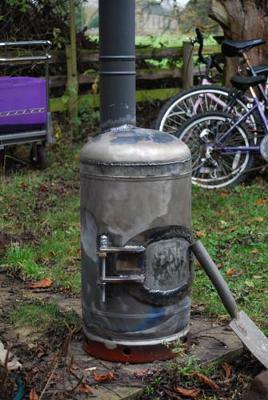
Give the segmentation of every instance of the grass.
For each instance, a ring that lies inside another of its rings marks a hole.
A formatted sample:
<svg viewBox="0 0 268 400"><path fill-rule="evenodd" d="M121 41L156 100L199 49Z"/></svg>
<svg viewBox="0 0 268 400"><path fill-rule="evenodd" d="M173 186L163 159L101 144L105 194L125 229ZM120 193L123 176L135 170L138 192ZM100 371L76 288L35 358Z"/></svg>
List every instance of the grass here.
<svg viewBox="0 0 268 400"><path fill-rule="evenodd" d="M20 271L23 276L35 279L41 279L47 277L53 280L54 286L79 292L80 288L80 281L79 260L80 256L79 195L79 182L78 178L80 146L61 146L60 154L57 147L50 153L51 157L50 167L44 171L38 171L27 169L13 173L2 180L1 184L2 188L3 208L0 225L2 231L18 237L25 232L31 232L35 238L34 243L25 243L15 239L7 249L1 263L9 266L13 269Z"/></svg>
<svg viewBox="0 0 268 400"><path fill-rule="evenodd" d="M237 186L232 191L208 192L201 190L194 190L193 203L193 226L217 264L234 294L240 306L268 332L267 314L268 306L268 291L267 287L268 271L268 188L266 183L260 181L247 186ZM194 302L203 304L208 312L215 316L221 316L226 314L212 286L201 269L197 267L193 291Z"/></svg>
<svg viewBox="0 0 268 400"><path fill-rule="evenodd" d="M80 277L79 174L79 152L82 144L72 145L62 143L50 151L50 167L44 171L37 171L27 168L20 169L2 178L1 185L1 192L2 207L0 221L1 231L9 234L14 238L6 248L1 260L0 264L17 271L26 278L37 280L47 277L53 279L54 287L79 292L80 288ZM240 185L229 191L210 192L193 188L193 226L222 272L241 307L268 333L267 311L268 307L268 291L267 287L268 271L268 185L261 180L257 180L248 186ZM197 267L192 293L194 304L203 305L206 312L219 318L227 318L226 313L212 286L201 269ZM26 232L31 232L34 240L18 240Z"/></svg>
<svg viewBox="0 0 268 400"><path fill-rule="evenodd" d="M29 327L45 330L50 327L57 327L76 326L76 327L80 326L80 321L78 315L72 312L61 313L57 305L53 303L46 304L41 302L42 301L37 302L29 304L22 303L18 304L15 309L11 311L8 317L9 321L17 327Z"/></svg>
<svg viewBox="0 0 268 400"><path fill-rule="evenodd" d="M135 43L137 47L152 47L156 48L167 47L180 47L184 41L188 41L195 38L195 34L194 29L188 34L183 33L179 34L177 32L173 34L168 33L164 33L157 35L136 35L135 39ZM205 44L208 46L213 45L217 44L212 34L205 34L204 36ZM89 40L93 40L98 43L99 38L98 35L91 35Z"/></svg>

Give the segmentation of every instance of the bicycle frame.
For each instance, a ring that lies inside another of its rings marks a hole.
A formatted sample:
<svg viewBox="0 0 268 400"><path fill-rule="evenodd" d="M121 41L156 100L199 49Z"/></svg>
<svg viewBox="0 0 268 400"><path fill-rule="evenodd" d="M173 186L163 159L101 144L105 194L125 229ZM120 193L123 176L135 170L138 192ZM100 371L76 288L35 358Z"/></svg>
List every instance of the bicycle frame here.
<svg viewBox="0 0 268 400"><path fill-rule="evenodd" d="M238 126L250 116L256 109L258 112L260 117L263 124L265 134L268 135L268 120L265 115L262 105L252 87L250 89L253 99L253 106L236 121L218 140L216 138L216 143L212 146L213 150L219 150L226 153L243 152L255 151L258 152L260 151L260 146L232 146L224 147L223 142L229 137L230 137L234 129Z"/></svg>
<svg viewBox="0 0 268 400"><path fill-rule="evenodd" d="M246 53L244 52L243 51L242 55L244 63L246 64L252 76L257 76ZM260 83L258 86L263 98L266 102L267 104L268 100L268 99L265 93L268 92L268 79L263 87ZM208 93L207 92L207 97L214 101L217 105L221 106L224 110L226 103L217 98L218 97L212 94ZM207 65L207 67L205 77L203 77L200 83L202 85L212 85L212 83L208 78L207 80L208 72L210 68L211 67ZM202 100L201 95L199 99L198 99L194 105L193 110L196 115L197 111L201 104ZM256 96L255 93L254 91L254 96ZM266 123L265 121L265 125L266 127ZM266 117L265 120L266 122Z"/></svg>
<svg viewBox="0 0 268 400"><path fill-rule="evenodd" d="M206 93L206 96L212 100L218 105L222 107L224 109L225 107L228 108L228 104L220 99L215 95L210 93ZM197 114L199 108L202 102L202 97L204 97L204 94L200 94L198 99L195 103L193 107L194 114ZM208 79L204 78L203 78L201 82L201 85L212 85L212 84Z"/></svg>

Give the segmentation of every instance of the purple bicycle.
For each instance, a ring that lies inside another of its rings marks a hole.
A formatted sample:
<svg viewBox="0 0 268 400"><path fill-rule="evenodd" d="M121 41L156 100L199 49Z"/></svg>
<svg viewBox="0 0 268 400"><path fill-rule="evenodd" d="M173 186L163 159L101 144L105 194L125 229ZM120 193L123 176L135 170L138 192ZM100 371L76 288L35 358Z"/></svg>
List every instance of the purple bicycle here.
<svg viewBox="0 0 268 400"><path fill-rule="evenodd" d="M206 66L204 74L200 74L199 85L183 91L171 98L162 108L159 113L155 122L155 128L162 131L174 134L179 130L182 124L200 112L220 111L237 114L240 114L247 110L248 106L251 106L250 101L242 92L234 92L231 88L221 87L213 84L211 77L211 71L216 69L220 74L222 72L221 63L222 54L215 54L209 57L203 57L203 36L200 30L196 28L196 38L191 41L192 45L199 43L198 54L198 65L204 64ZM268 74L268 66L264 65L255 67L251 66L245 53L252 47L247 45L240 54L242 62L241 65L245 65L248 70L248 75ZM254 119L254 115L250 115L248 122L255 131L256 123ZM223 37L217 36L213 38L221 45ZM223 55L227 57L229 53L223 46ZM254 45L259 45L264 42L260 39L257 44L254 40ZM238 55L237 48L235 54Z"/></svg>
<svg viewBox="0 0 268 400"><path fill-rule="evenodd" d="M240 91L245 91L249 89L252 97L250 107L240 115L236 115L224 112L208 112L199 114L181 126L181 128L174 134L183 140L189 147L192 153L193 170L192 175L192 182L196 185L208 189L217 189L226 187L241 182L246 179L253 164L254 160L256 154L261 154L264 160L268 162L268 119L265 114L265 108L268 104L267 96L261 88L260 99L254 89L267 81L265 75L253 76L247 76L235 75L231 80L233 86ZM256 39L247 41L224 41L225 50L230 56L235 55L265 42L261 40ZM252 115L257 123L257 141L247 121Z"/></svg>

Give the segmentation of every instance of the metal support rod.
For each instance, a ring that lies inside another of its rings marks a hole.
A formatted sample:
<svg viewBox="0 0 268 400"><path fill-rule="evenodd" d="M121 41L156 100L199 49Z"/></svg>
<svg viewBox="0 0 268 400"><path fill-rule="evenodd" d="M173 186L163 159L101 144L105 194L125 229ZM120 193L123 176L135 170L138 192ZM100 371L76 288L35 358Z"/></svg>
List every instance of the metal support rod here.
<svg viewBox="0 0 268 400"><path fill-rule="evenodd" d="M69 15L70 37L70 45L66 45L67 70L67 86L69 93L68 108L70 121L70 125L72 133L72 135L78 134L79 128L77 123L78 115L78 84L77 61L76 31L75 12L75 0L69 0Z"/></svg>
<svg viewBox="0 0 268 400"><path fill-rule="evenodd" d="M234 298L227 284L223 278L217 267L213 261L205 248L200 241L196 241L196 242L192 244L191 248L196 258L203 268L216 289L222 301L224 306L231 316L233 318L237 318L238 312L237 306Z"/></svg>
<svg viewBox="0 0 268 400"><path fill-rule="evenodd" d="M100 102L101 130L104 131L108 129L126 124L130 124L135 125L136 121L135 83L136 79L135 64L135 0L99 0L100 36Z"/></svg>
<svg viewBox="0 0 268 400"><path fill-rule="evenodd" d="M106 275L106 256L103 256L101 259L101 276L102 280L101 284L102 298L102 302L105 303L106 299L106 285L105 281Z"/></svg>

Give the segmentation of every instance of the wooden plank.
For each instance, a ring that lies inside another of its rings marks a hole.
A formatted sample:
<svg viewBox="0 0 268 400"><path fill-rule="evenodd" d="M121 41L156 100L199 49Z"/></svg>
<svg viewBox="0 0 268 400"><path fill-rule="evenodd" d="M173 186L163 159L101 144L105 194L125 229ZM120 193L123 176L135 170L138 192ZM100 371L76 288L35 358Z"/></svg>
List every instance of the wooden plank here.
<svg viewBox="0 0 268 400"><path fill-rule="evenodd" d="M183 89L187 89L193 86L193 47L191 43L189 42L183 42L183 60L182 71Z"/></svg>
<svg viewBox="0 0 268 400"><path fill-rule="evenodd" d="M182 89L178 88L168 88L164 89L139 90L136 93L136 102L143 102L157 100L165 100L169 98L178 93ZM52 112L65 112L68 108L68 96L64 96L50 99L50 107ZM95 108L99 108L99 96L97 95L88 94L86 95L79 96L78 103L80 107L81 105Z"/></svg>
<svg viewBox="0 0 268 400"><path fill-rule="evenodd" d="M66 87L68 95L68 106L69 122L72 135L75 135L80 131L77 123L79 110L78 109L78 81L77 58L76 36L75 5L75 0L69 0L69 24L70 44L66 46L67 73L67 87Z"/></svg>
<svg viewBox="0 0 268 400"><path fill-rule="evenodd" d="M165 69L161 70L153 69L145 69L141 70L137 70L137 80L145 80L147 81L165 79L180 79L182 76L180 69ZM66 85L67 77L66 75L57 75L50 77L50 87L52 88L61 87ZM79 74L78 81L80 85L93 83L98 75L97 71L87 74Z"/></svg>
<svg viewBox="0 0 268 400"><path fill-rule="evenodd" d="M155 60L164 58L181 59L183 54L183 50L181 46L176 47L168 47L158 48L146 47L142 48L136 47L136 59L139 60L151 59L155 59ZM78 54L79 62L83 63L92 62L98 62L99 54L98 50L93 50L79 49ZM204 55L211 54L218 52L220 52L220 45L210 46L205 48L203 53ZM194 56L198 54L198 50L197 47L194 47L193 52Z"/></svg>
<svg viewBox="0 0 268 400"><path fill-rule="evenodd" d="M146 47L142 48L136 47L136 60L143 60L150 59L159 60L163 58L170 58L176 60L182 59L183 50L181 46L176 47L170 47L156 48ZM87 63L98 63L99 59L99 51L90 49L81 49L81 48L77 50L78 54L78 61L80 64ZM56 64L66 64L66 56L64 50L50 50L51 59L49 62L51 65ZM221 49L219 45L213 46L205 46L203 53L205 55L221 52ZM22 56L31 55L34 53L21 49L19 55ZM8 57L15 54L9 51L0 54ZM193 54L195 57L198 53L198 49L196 45L193 50ZM33 62L27 61L22 63L22 65L31 65ZM1 65L8 65L11 63L1 63Z"/></svg>

